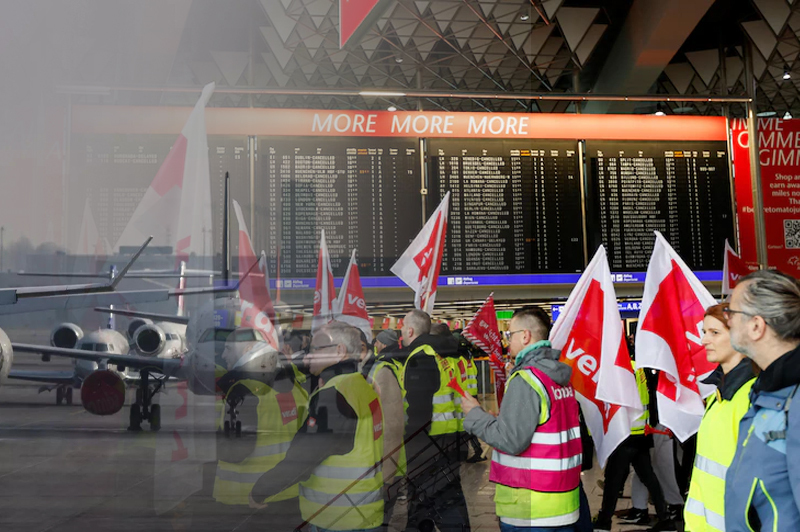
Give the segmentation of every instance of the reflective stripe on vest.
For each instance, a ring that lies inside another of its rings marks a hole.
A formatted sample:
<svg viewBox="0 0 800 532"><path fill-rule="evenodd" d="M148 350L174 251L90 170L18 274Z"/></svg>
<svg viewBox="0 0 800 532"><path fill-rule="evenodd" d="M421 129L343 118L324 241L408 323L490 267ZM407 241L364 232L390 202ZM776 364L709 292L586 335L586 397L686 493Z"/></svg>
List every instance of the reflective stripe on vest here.
<svg viewBox="0 0 800 532"><path fill-rule="evenodd" d="M247 387L257 401L258 424L254 451L241 462L232 463L221 460L218 462L213 491L214 500L223 504L238 505L248 505L249 495L255 483L262 475L270 470L283 460L293 438L305 420L308 402L308 394L297 382L290 393L277 394L272 388L261 382L253 380L243 380L236 384ZM296 484L266 500L274 502L296 497L298 492ZM228 391L229 394L236 386L232 386Z"/></svg>
<svg viewBox="0 0 800 532"><path fill-rule="evenodd" d="M685 505L684 512L684 517L687 523L693 520L690 516L698 516L702 521L704 526L701 529L691 525L687 526L687 531L689 528L693 532L699 532L705 530L709 530L725 532L725 520L724 516L714 512L704 506L702 502L692 498L688 498Z"/></svg>
<svg viewBox="0 0 800 532"><path fill-rule="evenodd" d="M430 436L456 433L459 431L458 420L454 392L447 384L456 376L451 363L448 359L439 356L431 346L425 344L414 349L406 360L402 370L403 380L401 384L405 390L405 376L409 361L416 355L420 353L433 357L436 362L439 373L440 381L439 388L433 396L432 422L428 432Z"/></svg>
<svg viewBox="0 0 800 532"><path fill-rule="evenodd" d="M478 393L478 371L473 359L469 358L466 361L466 373L467 377L465 382L466 386L465 391L474 397L477 397Z"/></svg>
<svg viewBox="0 0 800 532"><path fill-rule="evenodd" d="M577 522L579 502L578 490L582 452L577 401L571 387L558 385L544 373L533 367L527 367L513 374L509 380L508 385L516 378L522 378L539 395L541 406L538 425L528 448L516 456L494 449L490 472L490 481L497 483L495 499L497 514L503 522L520 526L560 526Z"/></svg>
<svg viewBox="0 0 800 532"><path fill-rule="evenodd" d="M383 453L383 420L379 398L372 387L360 373L335 376L314 394L333 387L342 396L358 417L352 451L344 455L331 455L315 468L308 479L300 483L299 495L300 509L303 518L317 527L332 530L352 530L377 528L382 524L384 507L382 494L383 478L381 471L381 461Z"/></svg>
<svg viewBox="0 0 800 532"><path fill-rule="evenodd" d="M751 379L736 391L730 401L719 399L717 395L712 395L706 406L706 412L701 422L697 436L697 449L684 516L687 530L694 532L725 532L725 508L726 474L736 452L740 420L750 408L749 394L755 379Z"/></svg>

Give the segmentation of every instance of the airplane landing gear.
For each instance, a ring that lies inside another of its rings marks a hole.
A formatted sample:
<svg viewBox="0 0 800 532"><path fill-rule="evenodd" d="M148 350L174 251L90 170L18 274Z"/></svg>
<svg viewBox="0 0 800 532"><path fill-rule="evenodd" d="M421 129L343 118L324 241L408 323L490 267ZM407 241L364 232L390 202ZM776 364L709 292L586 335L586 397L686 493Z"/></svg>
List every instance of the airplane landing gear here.
<svg viewBox="0 0 800 532"><path fill-rule="evenodd" d="M60 405L65 402L68 406L73 404L73 389L69 386L59 385L56 389L56 404Z"/></svg>
<svg viewBox="0 0 800 532"><path fill-rule="evenodd" d="M237 407L243 402L243 398L239 397L240 398L229 398L227 401L228 409L227 413L231 420L225 420L223 427L223 432L226 437L230 437L232 432L238 439L242 434L242 424L240 420L238 420L238 412Z"/></svg>
<svg viewBox="0 0 800 532"><path fill-rule="evenodd" d="M161 418L160 405L156 404L152 404L152 397L163 387L165 379L155 379L155 383L151 384L149 371L141 370L141 378L136 393L136 401L131 405L128 431L140 431L142 421L147 421L150 426L150 430L155 432L161 429Z"/></svg>

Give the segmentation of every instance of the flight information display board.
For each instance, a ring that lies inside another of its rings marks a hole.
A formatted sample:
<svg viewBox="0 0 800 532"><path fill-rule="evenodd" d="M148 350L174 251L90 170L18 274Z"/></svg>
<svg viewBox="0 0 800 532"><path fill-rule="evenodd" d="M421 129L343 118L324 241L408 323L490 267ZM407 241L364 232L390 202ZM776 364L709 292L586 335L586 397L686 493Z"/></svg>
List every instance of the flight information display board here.
<svg viewBox="0 0 800 532"><path fill-rule="evenodd" d="M422 227L421 185L419 143L415 138L316 138L312 137L272 138L259 137L255 203L261 226L256 232L269 257L275 257L270 271L279 271L282 278L316 277L320 234L324 228L334 275L343 275L352 250L356 249L361 276L391 276L390 268Z"/></svg>
<svg viewBox="0 0 800 532"><path fill-rule="evenodd" d="M451 192L450 215L441 275L468 274L510 274L581 271L585 265L583 241L581 189L576 143L572 141L543 140L508 140L490 139L470 140L430 139L429 145L428 215L433 212L447 191Z"/></svg>
<svg viewBox="0 0 800 532"><path fill-rule="evenodd" d="M139 246L142 242L118 242L136 209L150 186L176 139L176 135L90 134L72 135L71 142L68 232L75 237L67 240L78 242L81 228L85 226L88 216L93 219L101 240L105 240L114 248L117 244ZM208 137L209 149L209 162L212 208L212 226L206 229L213 232L213 250L208 250L208 256L222 252L222 221L224 201L224 174L230 172L232 196L244 204L249 205L249 161L248 138L244 136L210 136ZM172 246L178 229L162 222L172 217L153 211L148 218L152 227L142 228L154 236L153 246L166 245ZM174 194L175 201L179 201L179 192L160 189L161 194ZM74 250L80 254L87 250Z"/></svg>
<svg viewBox="0 0 800 532"><path fill-rule="evenodd" d="M647 269L655 239L654 230L660 231L689 267L695 270L720 270L722 266L725 238L733 240L733 220L728 158L726 142L660 142L588 141L586 154L590 159L590 173L588 181L588 222L591 254L601 243L606 245L611 271L643 271Z"/></svg>

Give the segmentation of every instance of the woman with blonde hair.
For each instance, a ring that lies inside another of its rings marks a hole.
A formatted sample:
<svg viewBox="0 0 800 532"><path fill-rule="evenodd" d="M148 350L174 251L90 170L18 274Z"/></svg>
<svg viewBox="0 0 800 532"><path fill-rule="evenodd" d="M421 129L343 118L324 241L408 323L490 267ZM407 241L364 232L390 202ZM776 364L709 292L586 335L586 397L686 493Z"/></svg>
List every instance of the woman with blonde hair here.
<svg viewBox="0 0 800 532"><path fill-rule="evenodd" d="M707 400L706 411L697 434L697 451L687 501L684 509L685 527L686 532L725 531L724 503L725 493L725 475L736 451L740 421L750 407L749 393L755 379L754 367L744 354L737 352L731 345L726 314L728 303L711 306L706 310L703 323L704 333L702 339L708 361L720 365L702 382L717 385L717 391Z"/></svg>

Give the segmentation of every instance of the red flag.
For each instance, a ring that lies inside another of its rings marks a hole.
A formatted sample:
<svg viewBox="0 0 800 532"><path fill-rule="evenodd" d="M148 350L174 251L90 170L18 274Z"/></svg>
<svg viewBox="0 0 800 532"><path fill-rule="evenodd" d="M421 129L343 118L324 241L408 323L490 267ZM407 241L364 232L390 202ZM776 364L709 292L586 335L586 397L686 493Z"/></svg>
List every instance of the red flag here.
<svg viewBox="0 0 800 532"><path fill-rule="evenodd" d="M550 338L554 348L562 350L561 361L573 367L571 382L594 440L600 466L604 466L608 457L619 444L629 436L632 421L644 411L637 389L636 381L624 336L622 324L604 246L600 246L570 295L564 309L552 329Z"/></svg>
<svg viewBox="0 0 800 532"><path fill-rule="evenodd" d="M415 307L430 314L432 313L437 290L439 273L440 272L446 234L450 192L447 192L440 204L428 220L422 229L403 254L392 267L391 271L415 291Z"/></svg>
<svg viewBox="0 0 800 532"><path fill-rule="evenodd" d="M486 301L462 331L464 337L486 353L489 357L491 367L495 376L496 397L499 405L503 397L506 381L506 374L504 365L502 361L502 349L501 338L497 322L493 298L493 294L490 294Z"/></svg>
<svg viewBox="0 0 800 532"><path fill-rule="evenodd" d="M241 283L239 289L241 301L241 323L261 332L265 340L276 350L280 350L278 334L274 324L275 312L269 292L269 284L266 257L263 252L256 268L256 258L240 206L234 199L233 204L239 226L239 267Z"/></svg>
<svg viewBox="0 0 800 532"><path fill-rule="evenodd" d="M320 248L318 258L318 267L314 297L313 315L312 324L312 333L316 332L319 328L333 319L333 304L335 297L334 280L325 235L324 228L321 232Z"/></svg>
<svg viewBox="0 0 800 532"><path fill-rule="evenodd" d="M372 330L368 313L366 307L365 299L359 273L356 257L356 249L352 251L351 259L337 299L334 303L335 319L349 324L363 331L368 339L372 339Z"/></svg>
<svg viewBox="0 0 800 532"><path fill-rule="evenodd" d="M362 30L358 32L361 33L369 28L362 26L367 18L374 19L376 14L369 18L370 14L379 2L379 0L339 0L339 20L340 48L343 48L347 42L357 31L361 26ZM380 10L376 15L380 15Z"/></svg>
<svg viewBox="0 0 800 532"><path fill-rule="evenodd" d="M724 296L731 294L739 279L758 269L758 265L747 262L741 259L739 255L735 253L726 239L725 246L725 252L723 269L722 294Z"/></svg>
<svg viewBox="0 0 800 532"><path fill-rule="evenodd" d="M656 241L647 271L636 339L636 358L638 367L649 367L661 370L657 392L660 422L672 430L682 442L697 431L704 412L703 398L713 392L715 387L701 384L699 380L715 369L716 365L706 361L705 350L701 343L704 310L717 302L657 230Z"/></svg>

